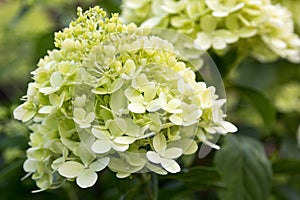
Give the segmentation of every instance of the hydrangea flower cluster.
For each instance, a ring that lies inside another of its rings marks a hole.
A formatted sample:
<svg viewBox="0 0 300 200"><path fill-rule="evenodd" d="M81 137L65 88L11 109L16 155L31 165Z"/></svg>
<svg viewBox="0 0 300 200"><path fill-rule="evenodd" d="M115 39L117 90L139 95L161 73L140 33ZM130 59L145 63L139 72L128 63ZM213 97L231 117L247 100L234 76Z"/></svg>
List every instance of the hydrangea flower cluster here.
<svg viewBox="0 0 300 200"><path fill-rule="evenodd" d="M300 41L299 36L294 33L294 26L291 14L286 8L280 5L272 5L270 0L169 0L124 0L123 7L122 18L127 22L134 22L143 26L171 28L194 38L195 44L205 50L212 49L217 53L223 53L237 44L244 50L249 49L249 53L255 58L263 62L272 61L280 57L296 63L300 63Z"/></svg>
<svg viewBox="0 0 300 200"><path fill-rule="evenodd" d="M197 82L195 73L188 64L177 55L173 45L157 36L151 35L149 29L138 29L135 24L122 25L117 14L109 18L105 17L106 13L99 7L95 7L85 12L78 8L78 18L62 31L55 34L55 44L57 49L48 51L48 55L39 61L37 69L32 72L34 81L28 85L27 95L22 98L26 101L14 110L14 118L30 123L30 147L27 151L27 159L24 164L24 169L34 179L41 190L58 187L65 181L75 181L80 188L92 187L96 182L98 177L97 172L107 168L115 172L118 178L129 177L132 173L152 171L158 174L176 173L181 170L180 166L175 160L183 155L194 154L197 150L197 144L201 142L215 148L220 148L209 141L214 134L224 134L238 130L233 124L224 120L225 115L221 109L226 99L219 99L213 86L208 87L204 82Z"/></svg>

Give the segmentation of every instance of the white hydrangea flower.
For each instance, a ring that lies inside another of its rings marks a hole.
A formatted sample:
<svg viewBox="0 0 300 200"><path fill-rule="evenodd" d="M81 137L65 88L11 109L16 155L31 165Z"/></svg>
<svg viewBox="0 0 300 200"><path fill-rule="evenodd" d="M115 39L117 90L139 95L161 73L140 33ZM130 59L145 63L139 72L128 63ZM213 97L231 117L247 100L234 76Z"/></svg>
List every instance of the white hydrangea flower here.
<svg viewBox="0 0 300 200"><path fill-rule="evenodd" d="M220 0L205 0L206 5L212 10L212 15L215 17L225 17L229 15L231 13L235 12L239 10L245 6L245 2L237 0L226 0L228 1Z"/></svg>
<svg viewBox="0 0 300 200"><path fill-rule="evenodd" d="M280 5L273 5L270 0L184 0L175 1L173 0L163 1L159 0L153 1L144 1L138 2L135 0L125 0L123 8L122 17L125 22L134 22L143 26L170 28L194 38L196 48L204 50L211 49L218 53L226 53L229 48L235 48L239 45L231 45L237 43L242 43L243 48L250 49L249 54L260 61L265 62L275 61L279 56L291 62L300 63L300 39L298 35L294 33L294 29L293 20L291 14L287 9Z"/></svg>
<svg viewBox="0 0 300 200"><path fill-rule="evenodd" d="M58 172L63 176L67 178L76 178L76 182L81 188L85 188L93 186L96 182L97 180L97 176L98 176L96 172L103 170L108 164L110 159L106 157L97 160L92 163L88 166L84 166L84 165L78 162L74 161L68 161L64 163L58 168Z"/></svg>
<svg viewBox="0 0 300 200"><path fill-rule="evenodd" d="M55 34L55 44L57 49L48 52L48 55L39 61L37 69L32 73L34 82L29 84L27 95L22 98L26 101L14 110L15 118L30 123L31 134L29 143L31 147L27 151L27 159L24 164L24 170L30 174L42 191L61 184L65 180L72 181L76 180L77 185L83 188L94 186L98 178L97 172L101 171L107 167L116 173L117 178L124 178L136 173L152 171L158 174L177 173L182 169L175 160L180 158L182 154L187 155L195 153L198 148L197 144L202 142L214 148L219 148L209 141L212 134L223 134L236 131L236 127L229 122L225 121L225 115L221 109L226 100L219 99L213 86L208 87L204 82L196 82L196 74L192 69L190 64L181 56L171 42L151 33L151 29L140 29L134 24L123 25L117 15L105 19L106 14L100 7L94 7L84 13L78 8L78 17L75 21L71 22L69 27ZM171 6L162 8L157 14L165 11L173 13L187 9L188 5L183 2L169 1ZM151 1L133 1L126 4L133 9L140 9L148 6ZM157 5L163 1L156 0ZM203 130L200 136L198 129ZM209 26L203 22L205 28Z"/></svg>
<svg viewBox="0 0 300 200"><path fill-rule="evenodd" d="M146 155L147 155L148 160L156 164L161 164L162 167L166 170L171 173L176 173L180 171L180 167L178 163L173 159L175 159L181 156L183 152L181 148L174 147L168 148L167 147L167 142L165 136L162 134L158 134L154 136L153 141L153 146L155 151L148 151Z"/></svg>

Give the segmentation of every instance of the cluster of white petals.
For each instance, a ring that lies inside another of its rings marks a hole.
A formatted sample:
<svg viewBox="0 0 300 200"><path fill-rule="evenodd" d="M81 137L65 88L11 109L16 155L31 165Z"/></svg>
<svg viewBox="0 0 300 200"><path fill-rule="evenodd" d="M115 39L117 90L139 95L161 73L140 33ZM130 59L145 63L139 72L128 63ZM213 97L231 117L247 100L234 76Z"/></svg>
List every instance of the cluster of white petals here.
<svg viewBox="0 0 300 200"><path fill-rule="evenodd" d="M123 0L123 6L122 17L125 22L134 22L143 26L170 28L194 38L195 45L204 50L212 49L219 53L225 52L229 49L236 46L242 48L243 50L248 49L250 54L257 59L263 62L272 61L280 57L296 63L300 63L300 41L299 36L294 33L294 26L291 14L286 8L280 5L273 5L270 0L173 0Z"/></svg>
<svg viewBox="0 0 300 200"><path fill-rule="evenodd" d="M223 134L236 131L236 127L225 119L222 107L226 100L217 98L214 87L209 87L203 82L197 82L195 72L175 52L173 45L157 36L151 35L148 29L138 29L135 24L122 25L117 14L109 18L105 18L106 13L99 7L94 7L84 13L78 8L78 18L61 32L55 34L55 44L57 48L49 52L38 64L38 68L33 73L33 82L29 84L27 94L24 98L25 102L14 110L15 118L31 124L30 147L27 152L28 157L24 164L24 170L32 175L38 187L44 190L50 188L57 187L66 180L75 181L81 188L92 187L96 182L98 177L97 172L107 168L115 172L117 177L122 178L127 177L132 173L152 171L159 174L176 173L181 170L180 166L175 160L183 155L194 154L197 150L197 144L202 142L215 148L219 147L209 141L214 134Z"/></svg>

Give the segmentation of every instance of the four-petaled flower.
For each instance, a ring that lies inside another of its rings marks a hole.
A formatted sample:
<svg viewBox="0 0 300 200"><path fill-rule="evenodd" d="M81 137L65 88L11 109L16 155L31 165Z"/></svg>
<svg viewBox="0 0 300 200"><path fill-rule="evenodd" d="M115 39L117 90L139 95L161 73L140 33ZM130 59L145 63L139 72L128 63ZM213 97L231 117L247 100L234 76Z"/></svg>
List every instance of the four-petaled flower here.
<svg viewBox="0 0 300 200"><path fill-rule="evenodd" d="M76 178L76 184L82 188L85 188L93 186L96 182L98 176L96 172L98 172L102 170L109 164L110 158L106 157L105 157L103 158L98 159L87 166L85 166L79 162L73 161L68 161L64 163L58 168L58 172L63 176L67 178Z"/></svg>
<svg viewBox="0 0 300 200"><path fill-rule="evenodd" d="M175 147L167 148L167 144L165 136L162 134L159 134L155 135L152 142L153 142L153 147L155 151L148 151L146 155L149 161L156 164L161 164L162 167L166 170L171 173L175 173L179 172L181 168L180 167L176 161L174 160L182 155L183 151L181 148Z"/></svg>

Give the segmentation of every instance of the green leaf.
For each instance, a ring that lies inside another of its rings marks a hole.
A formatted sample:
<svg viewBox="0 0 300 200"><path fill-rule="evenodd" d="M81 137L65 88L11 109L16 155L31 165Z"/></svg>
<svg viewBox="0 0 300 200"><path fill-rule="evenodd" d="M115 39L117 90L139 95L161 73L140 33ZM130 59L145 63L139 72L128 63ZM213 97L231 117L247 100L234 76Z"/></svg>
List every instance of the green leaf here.
<svg viewBox="0 0 300 200"><path fill-rule="evenodd" d="M282 160L278 160L273 163L272 165L274 174L290 174L288 175L296 174L300 174L300 162L299 160L283 159Z"/></svg>
<svg viewBox="0 0 300 200"><path fill-rule="evenodd" d="M217 189L224 188L224 184L221 181L220 175L216 169L211 167L202 167L198 166L187 169L183 169L180 173L175 174L171 174L163 176L159 176L160 182L164 181L164 185L159 188L159 199L195 199L195 193L199 194L199 191L203 190L208 191L205 189ZM215 199L217 198L212 198Z"/></svg>
<svg viewBox="0 0 300 200"><path fill-rule="evenodd" d="M173 179L182 181L185 185L190 186L196 187L200 188L204 186L207 187L207 186L212 187L216 187L218 188L223 187L223 183L221 181L221 177L219 173L215 168L209 167L204 167L196 166L198 167L193 167L187 170L183 168L182 172L175 174L168 175L160 177L160 178L167 179Z"/></svg>
<svg viewBox="0 0 300 200"><path fill-rule="evenodd" d="M6 182L10 177L12 175L20 168L21 168L24 161L23 159L18 159L20 160L17 160L13 162L11 162L11 163L0 170L0 183L2 182Z"/></svg>
<svg viewBox="0 0 300 200"><path fill-rule="evenodd" d="M100 3L100 5L104 7L105 9L106 7L107 13L120 13L121 9L120 11L121 0L112 0L108 1L104 0L101 0Z"/></svg>
<svg viewBox="0 0 300 200"><path fill-rule="evenodd" d="M270 100L262 93L258 91L251 88L238 86L236 88L240 95L242 99L243 99L254 107L261 116L263 120L266 127L270 128L273 124L275 120L276 115L276 111Z"/></svg>
<svg viewBox="0 0 300 200"><path fill-rule="evenodd" d="M267 199L271 187L272 171L271 166L265 154L263 146L257 141L249 137L229 135L226 138L221 150L216 153L215 162L217 168L219 169L224 181L226 185L226 189L219 192L219 196L221 200L236 199L248 199L263 200Z"/></svg>

